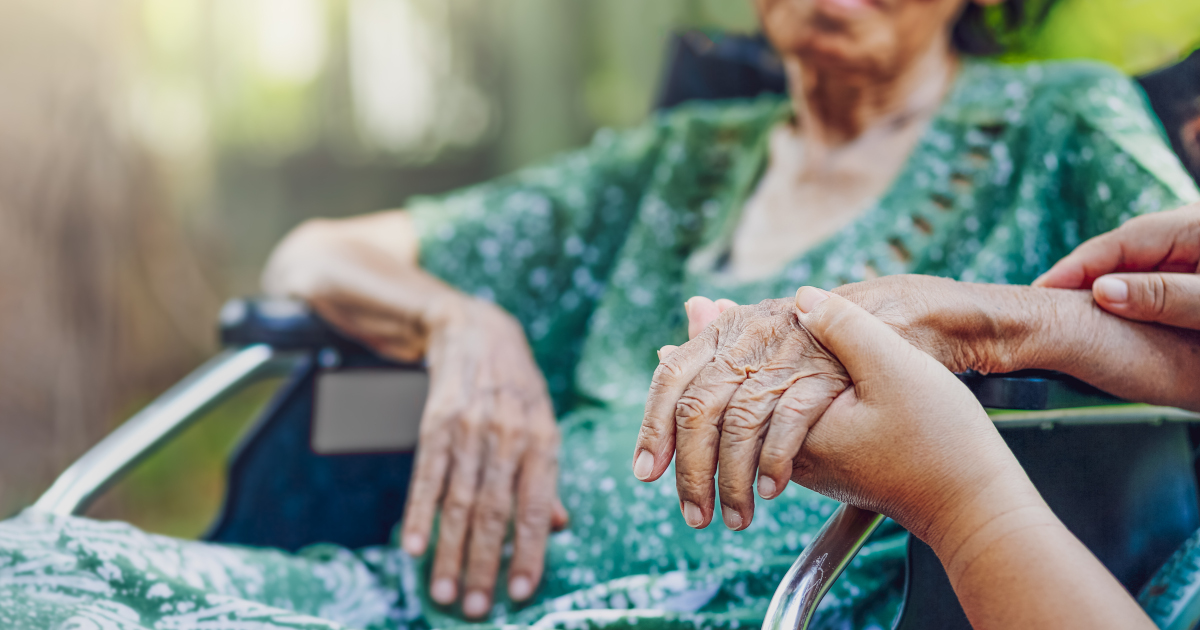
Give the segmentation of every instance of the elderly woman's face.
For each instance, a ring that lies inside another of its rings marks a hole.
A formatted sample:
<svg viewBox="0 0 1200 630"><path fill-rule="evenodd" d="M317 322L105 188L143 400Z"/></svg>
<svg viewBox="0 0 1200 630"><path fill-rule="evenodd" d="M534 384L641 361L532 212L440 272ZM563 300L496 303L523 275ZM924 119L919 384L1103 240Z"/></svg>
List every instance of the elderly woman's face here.
<svg viewBox="0 0 1200 630"><path fill-rule="evenodd" d="M899 71L929 45L932 39L947 32L967 0L754 0L766 35L781 55L787 58L799 58L803 63L887 76ZM989 4L996 0L981 0Z"/></svg>

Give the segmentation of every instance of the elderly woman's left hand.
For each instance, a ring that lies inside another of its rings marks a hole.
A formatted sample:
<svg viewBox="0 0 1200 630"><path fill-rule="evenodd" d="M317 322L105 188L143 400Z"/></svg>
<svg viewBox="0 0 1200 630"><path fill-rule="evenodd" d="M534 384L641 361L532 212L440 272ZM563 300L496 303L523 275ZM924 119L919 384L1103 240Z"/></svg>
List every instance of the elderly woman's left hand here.
<svg viewBox="0 0 1200 630"><path fill-rule="evenodd" d="M741 307L729 301L694 298L688 302L690 341L679 348L665 347L651 385L644 420L634 456L634 474L643 481L659 479L675 456L678 493L687 525L700 528L710 524L718 487L725 525L737 531L748 526L753 519L755 474L759 493L770 500L783 491L793 475L793 461L811 427L849 383L845 370L799 323L792 298L770 300ZM904 338L953 370L1007 371L1004 349L990 342L994 330L975 324L978 313L963 296L963 285L945 279L920 276L892 276L836 290L888 324Z"/></svg>

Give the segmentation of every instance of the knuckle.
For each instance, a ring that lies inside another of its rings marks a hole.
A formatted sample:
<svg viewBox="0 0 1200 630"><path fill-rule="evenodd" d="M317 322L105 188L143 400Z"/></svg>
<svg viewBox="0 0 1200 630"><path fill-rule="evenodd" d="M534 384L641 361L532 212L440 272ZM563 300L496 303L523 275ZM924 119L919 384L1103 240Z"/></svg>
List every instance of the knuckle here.
<svg viewBox="0 0 1200 630"><path fill-rule="evenodd" d="M685 430L697 430L711 425L707 418L706 410L711 405L695 393L685 393L676 404L676 425Z"/></svg>
<svg viewBox="0 0 1200 630"><path fill-rule="evenodd" d="M689 468L677 468L676 477L678 489L682 492L686 492L697 494L706 495L708 489L712 486L714 475L713 471L709 469L698 470Z"/></svg>
<svg viewBox="0 0 1200 630"><path fill-rule="evenodd" d="M785 462L789 461L797 455L790 446L780 441L767 441L763 445L760 455L760 466L764 468L770 467L774 468Z"/></svg>
<svg viewBox="0 0 1200 630"><path fill-rule="evenodd" d="M809 402L799 397L793 396L785 396L777 403L774 414L777 419L785 421L794 420L798 419L806 415L811 407Z"/></svg>
<svg viewBox="0 0 1200 630"><path fill-rule="evenodd" d="M458 491L453 491L448 494L443 503L442 511L446 519L461 519L471 512L474 502L471 496L464 492Z"/></svg>
<svg viewBox="0 0 1200 630"><path fill-rule="evenodd" d="M735 403L726 408L722 428L722 433L732 440L737 441L756 438L766 423L766 418L760 413L756 413L742 405Z"/></svg>
<svg viewBox="0 0 1200 630"><path fill-rule="evenodd" d="M519 516L519 524L528 530L528 533L536 533L549 528L549 524L552 518L553 509L549 501L543 501L539 500L530 502L524 506Z"/></svg>
<svg viewBox="0 0 1200 630"><path fill-rule="evenodd" d="M668 386L676 383L684 378L684 371L682 363L682 358L678 356L682 352L676 349L676 352L671 354L658 365L654 372L652 387L657 386L659 387Z"/></svg>
<svg viewBox="0 0 1200 630"><path fill-rule="evenodd" d="M664 438L668 434L663 428L655 424L648 422L644 422L641 426L639 433L638 444L643 445L647 443L656 443Z"/></svg>
<svg viewBox="0 0 1200 630"><path fill-rule="evenodd" d="M1142 283L1144 292L1143 307L1147 309L1150 314L1157 316L1164 315L1168 308L1168 287L1166 282L1161 274L1150 274L1146 277L1146 281Z"/></svg>

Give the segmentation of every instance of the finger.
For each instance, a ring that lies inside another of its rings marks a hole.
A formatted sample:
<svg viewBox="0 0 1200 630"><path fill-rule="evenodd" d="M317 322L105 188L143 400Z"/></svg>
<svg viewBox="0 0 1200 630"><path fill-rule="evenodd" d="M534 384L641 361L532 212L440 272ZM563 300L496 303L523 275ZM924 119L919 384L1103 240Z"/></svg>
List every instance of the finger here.
<svg viewBox="0 0 1200 630"><path fill-rule="evenodd" d="M459 401L463 400L463 379L470 375L444 369L444 353L439 350L437 357L430 357L430 390L420 423L420 432L413 472L404 514L401 539L404 550L411 555L418 556L424 554L431 539L431 531L438 505L447 486L447 475L450 469L452 457L453 435L447 428L457 422L465 412Z"/></svg>
<svg viewBox="0 0 1200 630"><path fill-rule="evenodd" d="M711 522L715 494L714 477L716 472L721 439L721 423L724 412L736 390L747 379L747 370L737 367L740 362L719 355L702 370L679 398L676 410L676 481L681 510L688 525L694 528L704 528Z"/></svg>
<svg viewBox="0 0 1200 630"><path fill-rule="evenodd" d="M848 386L845 377L833 374L815 374L797 380L783 393L773 410L759 458L758 492L763 498L773 499L783 492L791 478L794 460L799 452L810 429L824 413L831 403Z"/></svg>
<svg viewBox="0 0 1200 630"><path fill-rule="evenodd" d="M560 498L556 496L551 517L551 527L552 531L557 532L564 530L569 525L570 521L569 513L563 504Z"/></svg>
<svg viewBox="0 0 1200 630"><path fill-rule="evenodd" d="M1127 222L1119 228L1086 241L1035 281L1033 286L1071 289L1088 288L1096 278L1113 272L1170 271L1194 271L1200 261L1200 203L1174 210L1137 217Z"/></svg>
<svg viewBox="0 0 1200 630"><path fill-rule="evenodd" d="M1101 277L1093 285L1093 296L1098 305L1115 315L1139 321L1150 321L1183 328L1200 329L1200 276L1193 274L1167 273L1146 273L1142 274L1115 274Z"/></svg>
<svg viewBox="0 0 1200 630"><path fill-rule="evenodd" d="M789 388L794 370L758 371L737 388L724 411L720 432L718 487L723 521L729 529L737 531L749 526L753 519L754 507L753 491L761 446L768 429L768 422L778 399Z"/></svg>
<svg viewBox="0 0 1200 630"><path fill-rule="evenodd" d="M730 308L734 307L739 305L737 303L731 300L722 298L723 299L718 299L715 303L718 309L719 313L723 313Z"/></svg>
<svg viewBox="0 0 1200 630"><path fill-rule="evenodd" d="M796 304L801 323L846 369L860 400L866 401L869 396L903 395L893 389L904 387L896 376L904 374L922 361L934 361L931 357L915 349L887 325L853 303L837 295L811 287L802 287L796 294Z"/></svg>
<svg viewBox="0 0 1200 630"><path fill-rule="evenodd" d="M701 369L711 361L715 353L717 335L710 329L706 329L697 338L665 354L654 374L649 391L644 418L635 448L633 466L634 475L641 481L653 481L659 478L668 467L675 450L675 409L677 401Z"/></svg>
<svg viewBox="0 0 1200 630"><path fill-rule="evenodd" d="M457 424L461 428L452 434L454 447L450 480L442 505L437 548L432 570L430 595L433 600L444 605L452 604L458 597L459 576L461 571L469 527L472 523L472 516L478 483L483 447L480 426L484 411L482 404L475 404L464 420Z"/></svg>
<svg viewBox="0 0 1200 630"><path fill-rule="evenodd" d="M498 392L484 441L486 462L470 520L471 524L467 553L462 610L466 617L476 619L485 616L490 609L500 564L504 539L512 516L514 483L520 458L527 446L521 436L519 426L528 420L523 404L506 389ZM548 502L541 511L539 526L548 532L549 508Z"/></svg>
<svg viewBox="0 0 1200 630"><path fill-rule="evenodd" d="M678 346L670 345L665 345L658 350L658 357L660 362L664 360L668 356L676 350L678 349Z"/></svg>
<svg viewBox="0 0 1200 630"><path fill-rule="evenodd" d="M524 456L517 482L517 513L514 530L514 552L509 571L508 592L513 601L523 601L531 597L542 576L547 541L551 528L555 507L562 507L557 498L557 451L558 447L556 435L540 435Z"/></svg>
<svg viewBox="0 0 1200 630"><path fill-rule="evenodd" d="M721 310L714 302L703 296L694 296L684 303L688 318L688 327L689 339L693 339L721 314Z"/></svg>

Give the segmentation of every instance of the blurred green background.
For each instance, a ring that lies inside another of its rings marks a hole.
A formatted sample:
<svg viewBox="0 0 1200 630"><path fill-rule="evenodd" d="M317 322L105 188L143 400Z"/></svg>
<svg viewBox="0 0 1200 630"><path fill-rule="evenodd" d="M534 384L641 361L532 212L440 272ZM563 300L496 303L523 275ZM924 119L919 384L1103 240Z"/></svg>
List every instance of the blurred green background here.
<svg viewBox="0 0 1200 630"><path fill-rule="evenodd" d="M158 326L112 326L115 346L97 364L113 366L102 378L80 379L106 395L69 421L37 433L29 427L57 409L61 395L49 390L29 412L0 418L0 440L42 457L43 467L0 463L0 511L7 515L29 502L67 462L213 350L210 330L222 298L256 292L258 273L273 243L299 222L313 216L341 216L400 206L413 194L438 192L488 178L586 142L598 127L635 125L648 114L663 67L667 37L674 30L703 26L751 33L756 27L752 6L744 0L215 0L7 1L0 14L17 36L0 45L0 81L22 81L34 109L68 85L85 84L103 125L114 126L114 150L137 166L126 178L148 214L114 212L108 219L124 231L140 231L154 215L157 229L122 251L148 251L111 275L121 284L162 277L138 312L154 312ZM94 515L130 520L152 531L184 536L200 535L218 506L224 485L224 459L272 388L266 384L235 399L136 471L92 511ZM1200 3L1195 0L1062 0L1039 31L1024 34L1010 59L1089 57L1109 61L1134 74L1172 62L1200 44ZM78 137L62 133L54 139L69 154ZM102 303L118 324L128 306ZM65 213L91 213L95 194ZM64 83L55 78L60 69L75 78ZM26 199L27 215L41 212ZM50 64L62 50L67 63Z"/></svg>

